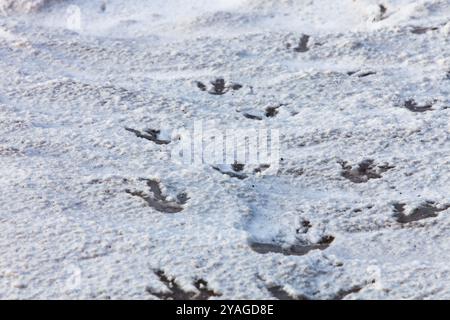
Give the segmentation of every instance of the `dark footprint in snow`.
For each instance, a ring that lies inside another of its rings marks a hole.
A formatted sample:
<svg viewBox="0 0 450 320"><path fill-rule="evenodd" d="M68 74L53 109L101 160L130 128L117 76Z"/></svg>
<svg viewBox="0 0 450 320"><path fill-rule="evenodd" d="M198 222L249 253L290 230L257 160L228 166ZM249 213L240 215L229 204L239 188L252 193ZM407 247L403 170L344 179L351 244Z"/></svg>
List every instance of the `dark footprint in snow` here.
<svg viewBox="0 0 450 320"><path fill-rule="evenodd" d="M411 33L416 34L424 34L430 31L435 31L439 29L438 27L414 27L411 31Z"/></svg>
<svg viewBox="0 0 450 320"><path fill-rule="evenodd" d="M354 286L350 288L345 290L343 289L339 290L336 294L329 299L330 300L342 300L347 296L351 294L360 292L363 288L363 286Z"/></svg>
<svg viewBox="0 0 450 320"><path fill-rule="evenodd" d="M260 165L252 171L254 172L252 173L262 173L266 170L270 168L270 164L262 164Z"/></svg>
<svg viewBox="0 0 450 320"><path fill-rule="evenodd" d="M309 229L312 227L311 222L307 220L303 220L301 224L301 227L297 228L296 231L297 234L304 234L308 233Z"/></svg>
<svg viewBox="0 0 450 320"><path fill-rule="evenodd" d="M246 165L237 162L233 162L235 163L231 165L232 169L236 172L240 172L244 170L245 166Z"/></svg>
<svg viewBox="0 0 450 320"><path fill-rule="evenodd" d="M382 4L379 5L380 13L380 20L382 20L386 18L387 8Z"/></svg>
<svg viewBox="0 0 450 320"><path fill-rule="evenodd" d="M223 78L219 78L214 81L210 82L211 86L208 90L208 88L205 84L199 81L197 81L197 87L202 91L206 91L211 94L214 95L222 95L230 91L236 91L242 88L242 85L235 83L226 83L224 79Z"/></svg>
<svg viewBox="0 0 450 320"><path fill-rule="evenodd" d="M284 105L281 104L275 107L267 107L265 110L265 116L268 117L275 117L278 113L279 112L278 109Z"/></svg>
<svg viewBox="0 0 450 320"><path fill-rule="evenodd" d="M350 71L346 73L348 74L346 75L351 76L356 74L357 77L361 78L376 74L376 72L372 71L363 72L355 71Z"/></svg>
<svg viewBox="0 0 450 320"><path fill-rule="evenodd" d="M125 130L134 133L137 137L145 139L153 142L157 144L162 145L168 144L172 141L168 140L164 140L159 138L160 134L160 130L149 129L145 130L142 133L141 131L129 128L126 127Z"/></svg>
<svg viewBox="0 0 450 320"><path fill-rule="evenodd" d="M379 4L379 12L377 16L375 18L374 16L373 22L381 21L387 18L388 16L386 15L388 10L387 11L387 7L382 4Z"/></svg>
<svg viewBox="0 0 450 320"><path fill-rule="evenodd" d="M422 106L419 106L414 99L410 99L406 101L405 101L404 105L407 110L414 112L419 112L419 113L428 111L432 110L433 103L428 103Z"/></svg>
<svg viewBox="0 0 450 320"><path fill-rule="evenodd" d="M199 82L196 82L197 86L201 91L205 91L207 90L207 86L201 82L197 81Z"/></svg>
<svg viewBox="0 0 450 320"><path fill-rule="evenodd" d="M312 300L306 296L302 295L296 296L294 297L287 292L282 286L272 286L267 288L273 297L278 299L279 300ZM346 297L351 294L360 292L363 288L363 286L354 286L345 290L343 289L340 290L334 295L327 299L329 300L342 300Z"/></svg>
<svg viewBox="0 0 450 320"><path fill-rule="evenodd" d="M226 90L225 83L224 79L217 79L213 82L211 82L211 83L213 87L211 91L209 92L212 93L210 94L221 95L227 92L224 90Z"/></svg>
<svg viewBox="0 0 450 320"><path fill-rule="evenodd" d="M429 218L437 217L440 212L447 210L450 206L447 204L438 209L437 205L433 202L429 200L413 210L410 214L406 215L405 212L405 203L394 203L394 216L398 222L403 224L421 220Z"/></svg>
<svg viewBox="0 0 450 320"><path fill-rule="evenodd" d="M356 166L354 168L345 161L340 161L341 166L343 171L342 171L341 175L345 178L355 183L364 183L371 179L378 179L382 177L381 174L395 167L387 164L379 166L375 165L373 159L368 159L361 162Z"/></svg>
<svg viewBox="0 0 450 320"><path fill-rule="evenodd" d="M151 194L147 194L141 191L137 191L125 190L130 195L139 197L146 201L149 206L160 212L169 213L175 213L180 212L184 209L182 205L186 204L189 199L186 193L181 193L177 195L177 199L175 201L171 201L167 200L167 197L163 195L160 186L159 182L153 180L147 179L147 185L149 186Z"/></svg>
<svg viewBox="0 0 450 320"><path fill-rule="evenodd" d="M245 117L252 120L263 120L263 118L259 116L250 114L251 113L245 113L243 114L244 116Z"/></svg>
<svg viewBox="0 0 450 320"><path fill-rule="evenodd" d="M242 172L244 168L244 165L235 162L233 165L232 164L228 170L227 165L215 166L211 167L215 170L221 173L229 176L233 178L237 178L238 179L243 180L247 178L247 175L243 173Z"/></svg>
<svg viewBox="0 0 450 320"><path fill-rule="evenodd" d="M277 106L271 106L266 108L264 112L264 116L267 118L270 118L275 117L278 113L279 112L278 109L284 105L281 104ZM244 116L245 117L252 120L259 120L257 121L263 120L264 117L261 115L257 115L246 112L246 113L243 114Z"/></svg>
<svg viewBox="0 0 450 320"><path fill-rule="evenodd" d="M357 76L360 78L366 77L371 75L375 75L376 73L377 72L370 71L368 72L359 73Z"/></svg>
<svg viewBox="0 0 450 320"><path fill-rule="evenodd" d="M162 270L156 270L155 273L158 277L161 282L165 284L167 288L171 292L159 292L149 287L145 288L147 292L163 300L207 300L212 297L217 297L221 295L211 290L209 289L206 281L202 279L197 280L193 283L198 292L191 292L183 290L175 281L175 279L169 279Z"/></svg>
<svg viewBox="0 0 450 320"><path fill-rule="evenodd" d="M308 44L310 37L309 35L303 34L297 46L292 49L296 52L303 53L309 51ZM288 44L288 48L290 48L292 44Z"/></svg>
<svg viewBox="0 0 450 320"><path fill-rule="evenodd" d="M271 286L267 288L268 290L274 298L276 298L279 300L312 300L308 296L302 295L293 296L286 291L283 286ZM342 300L351 294L360 292L364 287L366 285L358 285L345 289L341 289L336 293L326 300Z"/></svg>
<svg viewBox="0 0 450 320"><path fill-rule="evenodd" d="M313 244L295 244L288 247L283 247L282 245L274 243L270 243L250 242L250 246L252 250L256 252L261 254L274 253L281 253L284 255L294 255L301 256L306 254L313 250L323 250L327 249L334 240L334 236L324 236L319 243Z"/></svg>
<svg viewBox="0 0 450 320"><path fill-rule="evenodd" d="M301 295L302 296L296 296L294 297L289 294L284 288L283 286L269 286L271 287L267 287L267 289L271 294L273 297L278 299L279 300L308 300L310 299L305 296Z"/></svg>

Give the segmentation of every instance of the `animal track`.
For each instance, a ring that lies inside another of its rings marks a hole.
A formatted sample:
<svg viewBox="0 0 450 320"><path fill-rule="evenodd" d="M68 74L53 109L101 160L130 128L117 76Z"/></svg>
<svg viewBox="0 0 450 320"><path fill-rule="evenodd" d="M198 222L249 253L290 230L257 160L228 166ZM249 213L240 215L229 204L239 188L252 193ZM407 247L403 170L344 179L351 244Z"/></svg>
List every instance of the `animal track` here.
<svg viewBox="0 0 450 320"><path fill-rule="evenodd" d="M418 207L413 210L410 214L406 215L405 212L405 203L396 203L392 206L394 206L394 216L400 224L407 223L429 218L437 217L439 212L447 210L450 206L448 203L440 208L439 209L433 201L429 201L422 204Z"/></svg>
<svg viewBox="0 0 450 320"><path fill-rule="evenodd" d="M371 75L375 75L376 73L377 72L369 71L368 72L364 72L359 74L358 75L359 78L366 77Z"/></svg>
<svg viewBox="0 0 450 320"><path fill-rule="evenodd" d="M296 230L297 234L301 234L300 233L306 234L312 226L309 220L303 220L301 224L301 228L297 228Z"/></svg>
<svg viewBox="0 0 450 320"><path fill-rule="evenodd" d="M289 294L286 290L284 290L283 286L271 286L266 288L268 289L268 290L274 298L276 298L279 300L309 300L307 297L302 295L294 297Z"/></svg>
<svg viewBox="0 0 450 320"><path fill-rule="evenodd" d="M418 106L418 105L414 99L410 99L406 101L405 100L404 107L413 112L423 112L431 110L433 109L431 109L433 105L432 103L428 103L422 106Z"/></svg>
<svg viewBox="0 0 450 320"><path fill-rule="evenodd" d="M281 253L284 255L294 255L301 256L306 254L313 250L323 250L327 249L334 240L334 236L326 236L321 239L321 241L315 244L295 244L288 247L283 247L282 245L274 243L269 243L251 242L250 245L251 249L256 252L261 254L274 253Z"/></svg>
<svg viewBox="0 0 450 320"><path fill-rule="evenodd" d="M381 174L395 167L387 164L379 166L374 165L374 160L368 159L361 162L354 168L345 161L340 161L343 171L342 171L341 175L347 179L355 183L364 183L371 179L378 179L382 177Z"/></svg>
<svg viewBox="0 0 450 320"><path fill-rule="evenodd" d="M146 179L147 185L150 189L151 195L145 193L141 191L132 191L128 189L124 191L131 195L139 197L146 201L149 206L160 212L169 213L175 213L180 212L184 209L182 205L186 204L189 199L186 193L181 193L177 195L176 201L171 201L167 200L167 197L163 195L160 186L159 182L150 179Z"/></svg>
<svg viewBox="0 0 450 320"><path fill-rule="evenodd" d="M235 163L231 165L232 169L236 172L240 172L244 170L245 165L237 162L233 162Z"/></svg>
<svg viewBox="0 0 450 320"><path fill-rule="evenodd" d="M156 291L149 287L146 288L146 291L152 295L164 300L207 300L212 297L216 297L221 295L209 289L206 281L202 279L197 280L193 283L198 292L191 292L183 290L175 281L175 279L169 279L162 270L156 270L155 273L158 277L160 281L166 285L170 292L160 292Z"/></svg>
<svg viewBox="0 0 450 320"><path fill-rule="evenodd" d="M282 106L284 106L280 104L279 106L273 107L267 107L265 110L265 116L268 117L275 117L278 113L278 109Z"/></svg>
<svg viewBox="0 0 450 320"><path fill-rule="evenodd" d="M380 4L379 7L380 11L379 16L374 20L377 21L381 21L387 18L386 14L387 12L387 7L386 7L382 4Z"/></svg>
<svg viewBox="0 0 450 320"><path fill-rule="evenodd" d="M355 74L357 75L357 77L361 78L376 74L376 72L372 71L363 72L357 71L350 71L346 73L348 74L346 75L351 76Z"/></svg>
<svg viewBox="0 0 450 320"><path fill-rule="evenodd" d="M299 295L293 296L286 291L282 286L277 285L275 286L271 286L267 287L268 290L274 298L276 298L279 300L310 300L312 299L304 295ZM365 287L361 285L357 285L347 289L340 289L337 293L327 299L330 300L343 300L347 296L353 293L358 293Z"/></svg>
<svg viewBox="0 0 450 320"><path fill-rule="evenodd" d="M244 116L245 117L252 120L263 120L263 118L259 116L250 114L249 113L245 113L243 114Z"/></svg>
<svg viewBox="0 0 450 320"><path fill-rule="evenodd" d="M278 113L279 112L278 109L282 106L281 104L277 106L271 106L266 108L264 112L264 116L267 118L275 117ZM254 120L263 120L263 116L251 114L252 113L245 113L243 114L246 118Z"/></svg>
<svg viewBox="0 0 450 320"><path fill-rule="evenodd" d="M304 34L300 39L298 46L297 46L292 49L296 52L297 52L301 53L309 51L308 44L310 37L309 35ZM289 42L286 46L288 49L292 46Z"/></svg>
<svg viewBox="0 0 450 320"><path fill-rule="evenodd" d="M235 162L234 164L230 166L230 170L223 168L217 166L213 166L212 168L217 171L223 174L225 174L233 178L237 178L238 179L243 180L247 178L247 175L243 173L242 172L244 168L244 166L243 164L239 164Z"/></svg>
<svg viewBox="0 0 450 320"><path fill-rule="evenodd" d="M347 296L353 293L357 293L361 291L363 288L363 286L354 286L349 289L346 290L342 289L337 292L334 296L329 299L331 300L342 300Z"/></svg>
<svg viewBox="0 0 450 320"><path fill-rule="evenodd" d="M438 27L414 27L411 31L411 33L416 34L424 34L428 32L429 31L435 31L439 29Z"/></svg>
<svg viewBox="0 0 450 320"><path fill-rule="evenodd" d="M249 178L247 174L243 172L246 165L235 162L235 163L231 165L227 165L213 166L212 168L222 174L225 174L233 178L236 178L242 180ZM251 173L255 174L260 173L261 173L270 168L270 164L260 164L260 165L253 169L252 171L248 170L249 175Z"/></svg>
<svg viewBox="0 0 450 320"><path fill-rule="evenodd" d="M210 92L211 94L220 95L221 95L227 92L224 90L226 90L225 83L224 79L217 79L213 82L210 83L214 86Z"/></svg>
<svg viewBox="0 0 450 320"><path fill-rule="evenodd" d="M242 85L235 83L231 83L227 84L223 78L219 78L214 81L210 82L211 86L208 90L208 88L205 84L199 81L197 81L197 87L202 91L206 91L211 94L214 95L222 95L230 91L230 90L235 91L236 91L242 88Z"/></svg>
<svg viewBox="0 0 450 320"><path fill-rule="evenodd" d="M159 145L163 145L168 144L172 141L169 140L164 140L159 138L160 132L160 130L149 129L145 130L142 133L141 131L129 128L126 127L125 130L134 133L137 137L145 139L153 142Z"/></svg>
<svg viewBox="0 0 450 320"><path fill-rule="evenodd" d="M260 165L252 171L254 172L252 173L261 173L270 168L270 164L262 164Z"/></svg>

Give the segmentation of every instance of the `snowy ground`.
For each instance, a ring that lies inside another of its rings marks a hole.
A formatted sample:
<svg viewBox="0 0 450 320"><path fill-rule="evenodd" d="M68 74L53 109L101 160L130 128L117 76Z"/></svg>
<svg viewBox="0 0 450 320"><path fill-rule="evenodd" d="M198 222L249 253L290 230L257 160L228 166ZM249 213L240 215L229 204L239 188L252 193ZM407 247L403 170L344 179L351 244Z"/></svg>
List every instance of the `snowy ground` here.
<svg viewBox="0 0 450 320"><path fill-rule="evenodd" d="M219 1L145 0L76 1L0 0L0 291L0 298L75 298L114 299L201 298L224 299L409 299L450 298L450 144L449 137L450 97L450 0L308 0L223 0ZM171 130L191 127L196 120L214 121L218 127L230 129L269 127L281 133L281 151L278 172L263 175L248 166L234 174L222 174L208 164L194 166L177 163L168 157L179 142ZM200 88L219 78L243 87L216 96ZM165 136L147 140L124 128L137 130L162 129ZM80 25L69 17L79 7L81 15Z"/></svg>

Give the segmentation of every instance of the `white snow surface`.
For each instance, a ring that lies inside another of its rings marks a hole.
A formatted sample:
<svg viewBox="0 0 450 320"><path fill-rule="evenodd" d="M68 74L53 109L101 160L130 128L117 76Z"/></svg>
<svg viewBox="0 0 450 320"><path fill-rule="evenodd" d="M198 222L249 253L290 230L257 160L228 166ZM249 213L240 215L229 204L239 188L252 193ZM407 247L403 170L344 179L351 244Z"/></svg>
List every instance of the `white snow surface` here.
<svg viewBox="0 0 450 320"><path fill-rule="evenodd" d="M0 299L158 299L167 288L159 275L159 270L186 292L198 292L195 283L201 278L215 294L211 299L277 299L281 292L291 298L324 299L450 299L450 189L450 149L449 132L450 102L450 0L246 0L188 1L184 0L32 1L0 0ZM183 165L170 160L169 155L178 142L170 131L191 126L198 120L214 122L218 127L230 129L267 127L280 130L282 145L280 167L276 174L260 175L245 167L246 180L219 173L210 165ZM132 192L150 192L145 179L155 179L169 200L184 192L189 198L178 213L159 212ZM332 243L300 255L253 251L255 243L288 248L293 245L316 245L325 239ZM357 174L358 164L368 159L383 169L376 178L355 182L348 178L345 167L352 166L351 174ZM220 77L244 87L219 96L198 89L196 80L206 84ZM125 128L163 130L162 139L173 139L166 145L139 138ZM409 222L402 222L395 210L403 203L403 217L412 217L426 203L436 209L432 215ZM79 6L82 20L78 30L67 28L68 6ZM310 35L307 52L294 50L302 35ZM415 112L405 107L412 98L418 106L433 106L424 112ZM275 117L264 117L266 107L279 106ZM262 116L262 121L244 117L244 112Z"/></svg>

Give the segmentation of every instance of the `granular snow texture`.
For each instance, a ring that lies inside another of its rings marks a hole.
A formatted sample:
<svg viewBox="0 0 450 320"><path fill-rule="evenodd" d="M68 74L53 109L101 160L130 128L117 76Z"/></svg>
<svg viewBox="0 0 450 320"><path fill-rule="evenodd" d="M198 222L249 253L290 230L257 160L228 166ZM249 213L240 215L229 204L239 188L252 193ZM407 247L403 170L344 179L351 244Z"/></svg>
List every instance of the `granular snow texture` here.
<svg viewBox="0 0 450 320"><path fill-rule="evenodd" d="M88 1L1 1L0 31L0 298L141 299L199 298L204 299L450 299L450 146L449 135L450 99L450 0L312 1L235 0L231 1L132 0ZM233 166L189 165L173 161L169 156L181 143L176 133L180 128L192 128L196 120L229 130L268 128L280 131L281 150L278 170L265 174L271 168L237 164Z"/></svg>

